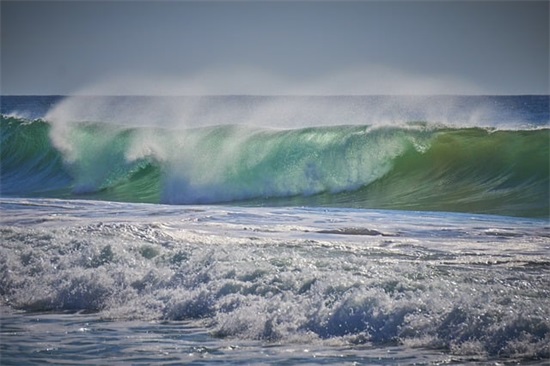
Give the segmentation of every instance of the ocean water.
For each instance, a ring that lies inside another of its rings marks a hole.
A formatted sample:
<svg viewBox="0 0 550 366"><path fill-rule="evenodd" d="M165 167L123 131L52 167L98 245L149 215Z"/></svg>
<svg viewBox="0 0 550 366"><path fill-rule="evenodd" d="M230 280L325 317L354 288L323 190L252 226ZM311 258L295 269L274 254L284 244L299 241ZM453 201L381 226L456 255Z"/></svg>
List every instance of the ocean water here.
<svg viewBox="0 0 550 366"><path fill-rule="evenodd" d="M549 217L550 121L548 96L477 97L261 97L243 96L197 97L1 97L0 264L0 364L297 364L548 364L550 357L550 226Z"/></svg>

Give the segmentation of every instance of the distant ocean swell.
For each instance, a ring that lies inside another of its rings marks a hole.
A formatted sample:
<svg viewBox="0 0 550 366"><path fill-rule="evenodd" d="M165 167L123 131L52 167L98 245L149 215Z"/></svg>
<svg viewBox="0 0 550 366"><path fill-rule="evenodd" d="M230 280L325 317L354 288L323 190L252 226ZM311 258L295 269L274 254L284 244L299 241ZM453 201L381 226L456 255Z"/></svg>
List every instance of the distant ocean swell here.
<svg viewBox="0 0 550 366"><path fill-rule="evenodd" d="M338 126L280 130L230 125L179 130L143 127L125 127L102 123L77 123L59 126L40 119L32 121L1 115L1 196L82 198L134 202L184 204L238 202L245 204L284 204L368 208L379 208L487 213L516 216L547 217L549 213L549 175L550 160L549 129L509 130L440 127L426 122L384 127L354 126Z"/></svg>

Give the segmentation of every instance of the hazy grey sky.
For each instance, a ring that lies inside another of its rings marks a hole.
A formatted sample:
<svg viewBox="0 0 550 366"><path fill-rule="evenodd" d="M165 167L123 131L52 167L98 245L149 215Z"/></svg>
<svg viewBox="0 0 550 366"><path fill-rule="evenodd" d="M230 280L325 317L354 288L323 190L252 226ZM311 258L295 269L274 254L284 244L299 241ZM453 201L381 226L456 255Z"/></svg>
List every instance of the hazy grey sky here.
<svg viewBox="0 0 550 366"><path fill-rule="evenodd" d="M171 94L429 94L549 94L549 1L447 1L275 2L89 1L2 1L1 9L1 94L61 94L82 93Z"/></svg>

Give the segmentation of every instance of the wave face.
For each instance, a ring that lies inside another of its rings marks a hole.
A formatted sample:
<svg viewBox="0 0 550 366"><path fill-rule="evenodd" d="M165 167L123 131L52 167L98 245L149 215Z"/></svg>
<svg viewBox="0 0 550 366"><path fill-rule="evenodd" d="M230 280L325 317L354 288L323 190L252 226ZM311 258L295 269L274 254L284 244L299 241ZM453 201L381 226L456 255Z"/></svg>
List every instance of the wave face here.
<svg viewBox="0 0 550 366"><path fill-rule="evenodd" d="M389 126L349 125L276 130L262 127L223 125L184 129L117 125L100 122L84 122L56 125L44 120L33 120L3 115L1 121L1 194L5 196L83 198L118 201L181 204L234 203L257 205L299 205L488 213L515 216L546 217L549 213L549 128L504 130L470 127L445 127L427 122L412 123Z"/></svg>

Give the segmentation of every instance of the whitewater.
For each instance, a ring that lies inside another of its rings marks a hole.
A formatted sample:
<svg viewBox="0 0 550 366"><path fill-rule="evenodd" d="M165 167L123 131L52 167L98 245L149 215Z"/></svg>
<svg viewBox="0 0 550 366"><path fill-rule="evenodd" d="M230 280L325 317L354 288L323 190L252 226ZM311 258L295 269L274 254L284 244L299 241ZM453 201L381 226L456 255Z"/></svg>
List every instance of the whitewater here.
<svg viewBox="0 0 550 366"><path fill-rule="evenodd" d="M550 358L550 135L549 96L476 96L266 97L244 96L190 97L1 97L0 254L0 364L278 364L547 364Z"/></svg>

